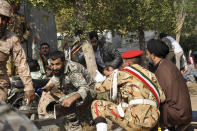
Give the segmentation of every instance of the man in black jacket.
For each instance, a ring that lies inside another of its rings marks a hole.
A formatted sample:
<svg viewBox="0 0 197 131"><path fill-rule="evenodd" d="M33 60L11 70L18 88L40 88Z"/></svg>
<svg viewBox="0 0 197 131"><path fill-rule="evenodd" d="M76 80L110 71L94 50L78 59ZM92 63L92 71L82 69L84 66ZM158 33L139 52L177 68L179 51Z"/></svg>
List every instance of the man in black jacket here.
<svg viewBox="0 0 197 131"><path fill-rule="evenodd" d="M120 54L118 50L112 47L113 46L109 43L101 43L103 42L99 41L98 36L96 31L92 31L89 33L89 37L93 48L96 61L98 69L101 72L103 72L103 69L107 66L112 66L113 68L117 68L121 66L122 62L122 59ZM83 54L82 53L79 57L79 63L80 63L85 66L86 66L85 59Z"/></svg>

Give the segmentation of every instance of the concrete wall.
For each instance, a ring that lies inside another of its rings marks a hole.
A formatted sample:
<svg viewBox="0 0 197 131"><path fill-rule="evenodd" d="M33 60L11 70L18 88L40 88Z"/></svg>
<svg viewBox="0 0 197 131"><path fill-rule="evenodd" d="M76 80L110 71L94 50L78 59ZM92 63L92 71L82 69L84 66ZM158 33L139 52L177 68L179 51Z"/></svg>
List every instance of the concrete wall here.
<svg viewBox="0 0 197 131"><path fill-rule="evenodd" d="M56 25L55 20L53 14L46 11L42 9L37 9L31 6L27 5L23 5L22 7L21 5L21 9L22 15L23 13L27 22L30 26L30 30L31 32L28 41L28 45L26 45L26 48L28 48L28 56L31 57L31 46L33 38L33 35L36 34L38 39L38 44L45 42L49 43L49 44L51 47L51 51L53 51L57 49L57 40Z"/></svg>

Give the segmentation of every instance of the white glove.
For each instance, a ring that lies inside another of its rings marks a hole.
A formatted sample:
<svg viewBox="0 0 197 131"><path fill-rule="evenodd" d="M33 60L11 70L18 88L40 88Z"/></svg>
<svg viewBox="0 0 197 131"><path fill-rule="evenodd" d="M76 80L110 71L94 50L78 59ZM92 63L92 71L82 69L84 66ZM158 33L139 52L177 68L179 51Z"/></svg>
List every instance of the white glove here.
<svg viewBox="0 0 197 131"><path fill-rule="evenodd" d="M96 82L103 82L106 78L106 76L104 76L97 70L96 69L96 74L95 78L94 78Z"/></svg>

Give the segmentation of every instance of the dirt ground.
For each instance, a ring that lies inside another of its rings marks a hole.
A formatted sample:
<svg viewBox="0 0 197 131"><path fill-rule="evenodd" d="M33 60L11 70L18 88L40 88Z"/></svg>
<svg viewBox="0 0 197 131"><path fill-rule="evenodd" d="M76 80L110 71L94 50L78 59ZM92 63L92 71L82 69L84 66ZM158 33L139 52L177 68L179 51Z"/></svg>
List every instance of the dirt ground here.
<svg viewBox="0 0 197 131"><path fill-rule="evenodd" d="M192 106L192 110L193 110L197 111L197 83L193 83L189 82L187 84L190 94Z"/></svg>
<svg viewBox="0 0 197 131"><path fill-rule="evenodd" d="M197 83L195 83L187 82L187 85L189 90L191 101L192 107L192 111L197 111ZM191 122L196 124L197 124L197 122ZM196 129L193 130L196 131L197 131L197 127Z"/></svg>

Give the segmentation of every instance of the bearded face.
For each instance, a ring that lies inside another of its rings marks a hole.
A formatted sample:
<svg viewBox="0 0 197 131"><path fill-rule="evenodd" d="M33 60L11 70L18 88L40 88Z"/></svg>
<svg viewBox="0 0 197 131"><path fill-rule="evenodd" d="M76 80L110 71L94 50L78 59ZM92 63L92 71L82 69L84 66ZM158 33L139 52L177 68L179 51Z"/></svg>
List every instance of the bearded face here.
<svg viewBox="0 0 197 131"><path fill-rule="evenodd" d="M64 72L64 62L60 59L62 58L58 58L54 60L51 60L51 66L53 74L54 75L58 77L62 75Z"/></svg>
<svg viewBox="0 0 197 131"><path fill-rule="evenodd" d="M147 49L146 52L146 58L150 64L154 64L154 62L149 51Z"/></svg>

